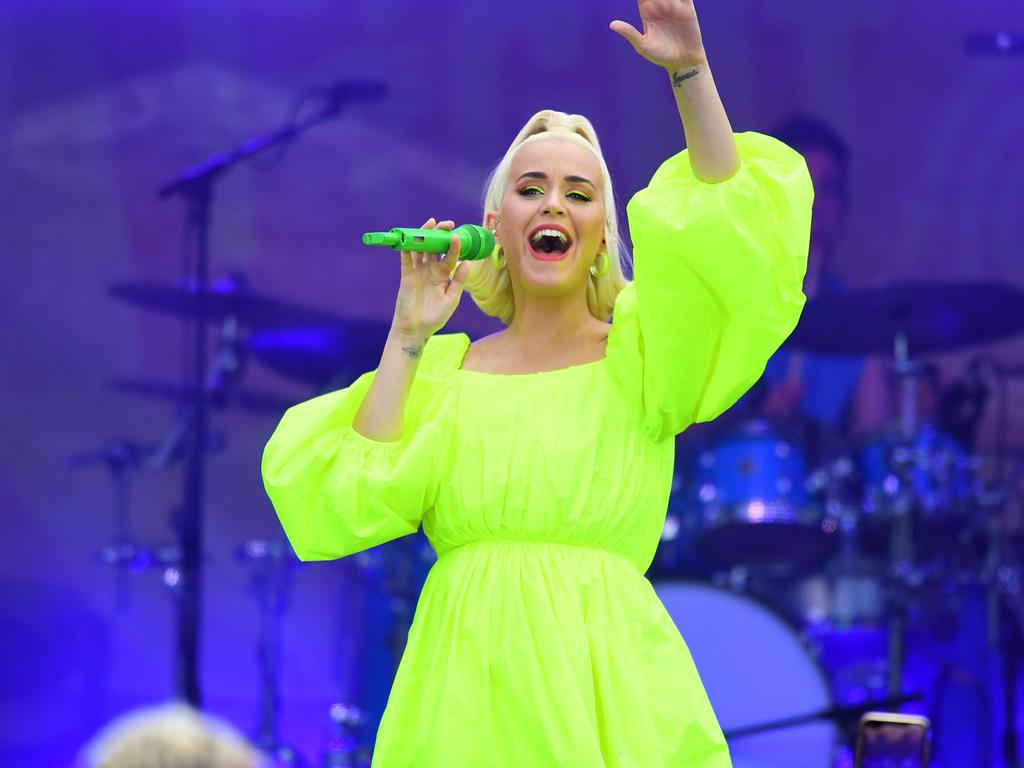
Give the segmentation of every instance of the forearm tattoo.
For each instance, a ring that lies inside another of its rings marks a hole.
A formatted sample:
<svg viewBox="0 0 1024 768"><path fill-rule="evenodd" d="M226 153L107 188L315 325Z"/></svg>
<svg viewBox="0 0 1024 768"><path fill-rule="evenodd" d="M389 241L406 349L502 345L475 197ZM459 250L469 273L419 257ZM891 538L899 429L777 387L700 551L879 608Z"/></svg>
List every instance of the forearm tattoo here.
<svg viewBox="0 0 1024 768"><path fill-rule="evenodd" d="M402 347L403 353L408 357L412 359L419 359L421 356L423 348L421 345L417 345L413 346L408 346Z"/></svg>
<svg viewBox="0 0 1024 768"><path fill-rule="evenodd" d="M684 81L694 77L698 74L698 69L694 68L686 72L676 72L671 75L673 87L677 88L681 87Z"/></svg>

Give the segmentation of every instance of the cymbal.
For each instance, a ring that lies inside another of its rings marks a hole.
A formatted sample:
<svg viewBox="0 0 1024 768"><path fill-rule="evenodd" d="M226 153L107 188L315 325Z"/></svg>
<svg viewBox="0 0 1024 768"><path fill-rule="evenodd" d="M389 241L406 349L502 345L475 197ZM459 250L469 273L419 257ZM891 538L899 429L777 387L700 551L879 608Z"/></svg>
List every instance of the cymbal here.
<svg viewBox="0 0 1024 768"><path fill-rule="evenodd" d="M247 351L265 365L289 377L323 390L331 382L335 386L346 386L362 372L373 369L378 365L390 329L389 324L364 320L347 320L342 324L328 327L320 326L260 330L248 335Z"/></svg>
<svg viewBox="0 0 1024 768"><path fill-rule="evenodd" d="M311 308L289 301L252 291L239 278L225 277L209 282L205 293L207 317L212 321L220 321L232 315L249 328L276 328L309 325L331 326L344 323L344 319L325 311ZM146 309L191 318L197 315L199 293L194 282L174 283L151 281L139 281L114 284L109 290L115 297Z"/></svg>
<svg viewBox="0 0 1024 768"><path fill-rule="evenodd" d="M1011 336L1024 329L1024 292L1008 285L989 283L902 283L875 289L823 296L808 302L796 329L787 343L809 352L831 355L893 354L895 336L905 333L910 356L957 350Z"/></svg>
<svg viewBox="0 0 1024 768"><path fill-rule="evenodd" d="M225 407L230 406L253 412L272 414L280 414L299 401L299 398L258 391L242 387L233 387L229 393L212 391L207 393L208 401L215 405ZM116 391L151 398L181 402L193 400L193 388L183 386L176 382L160 379L122 378L108 381L108 385Z"/></svg>

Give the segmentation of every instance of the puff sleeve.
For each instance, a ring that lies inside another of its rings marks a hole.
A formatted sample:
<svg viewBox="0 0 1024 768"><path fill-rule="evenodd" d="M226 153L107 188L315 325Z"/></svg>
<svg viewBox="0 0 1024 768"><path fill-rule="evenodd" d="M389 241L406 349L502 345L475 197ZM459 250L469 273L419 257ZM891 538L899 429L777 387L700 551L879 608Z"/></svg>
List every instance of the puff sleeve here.
<svg viewBox="0 0 1024 768"><path fill-rule="evenodd" d="M448 389L430 370L435 339L429 340L407 400L401 440L381 443L354 430L352 423L377 371L366 372L348 387L292 406L284 415L264 448L261 467L264 485L287 536L300 560L323 560L340 558L417 531L423 515L434 506L444 452L442 419L450 399Z"/></svg>
<svg viewBox="0 0 1024 768"><path fill-rule="evenodd" d="M803 156L784 144L766 135L749 132L735 135L742 165L732 178L712 185L694 177L686 150L666 160L626 207L634 251L634 278L616 297L607 355L613 374L653 440L661 440L679 433L695 422L710 421L729 407L759 379L769 358L794 329L805 301L802 289L808 250L813 189Z"/></svg>

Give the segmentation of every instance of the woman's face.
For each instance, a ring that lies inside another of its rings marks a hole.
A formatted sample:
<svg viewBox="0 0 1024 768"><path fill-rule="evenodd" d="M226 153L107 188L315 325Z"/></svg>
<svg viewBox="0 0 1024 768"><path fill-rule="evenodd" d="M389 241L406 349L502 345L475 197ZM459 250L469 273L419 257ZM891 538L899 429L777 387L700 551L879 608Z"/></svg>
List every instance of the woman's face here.
<svg viewBox="0 0 1024 768"><path fill-rule="evenodd" d="M503 247L512 280L519 288L538 295L555 296L568 294L585 284L597 253L606 249L603 244L605 223L602 174L599 162L592 152L572 141L555 139L531 141L522 146L512 158L508 183L497 214L497 240ZM488 212L488 227L495 229L494 212Z"/></svg>

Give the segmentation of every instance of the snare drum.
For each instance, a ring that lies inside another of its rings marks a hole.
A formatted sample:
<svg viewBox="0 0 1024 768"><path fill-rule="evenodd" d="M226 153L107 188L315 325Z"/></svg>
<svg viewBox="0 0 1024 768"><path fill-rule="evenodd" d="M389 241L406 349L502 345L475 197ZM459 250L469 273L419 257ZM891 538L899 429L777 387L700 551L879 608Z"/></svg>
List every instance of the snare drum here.
<svg viewBox="0 0 1024 768"><path fill-rule="evenodd" d="M729 432L697 455L686 494L687 514L682 515L684 535L691 538L697 551L719 566L764 566L785 565L799 568L820 563L833 552L836 542L837 520L828 504L808 492L805 453L799 442L786 436L779 428L767 421L758 420L748 422Z"/></svg>
<svg viewBox="0 0 1024 768"><path fill-rule="evenodd" d="M728 739L733 768L827 768L832 765L838 737L836 726L829 721L818 721L730 739L730 732L787 718L813 714L833 706L826 676L795 630L778 615L754 599L698 583L665 581L654 583L655 590L679 630L693 658L697 670L721 726Z"/></svg>

